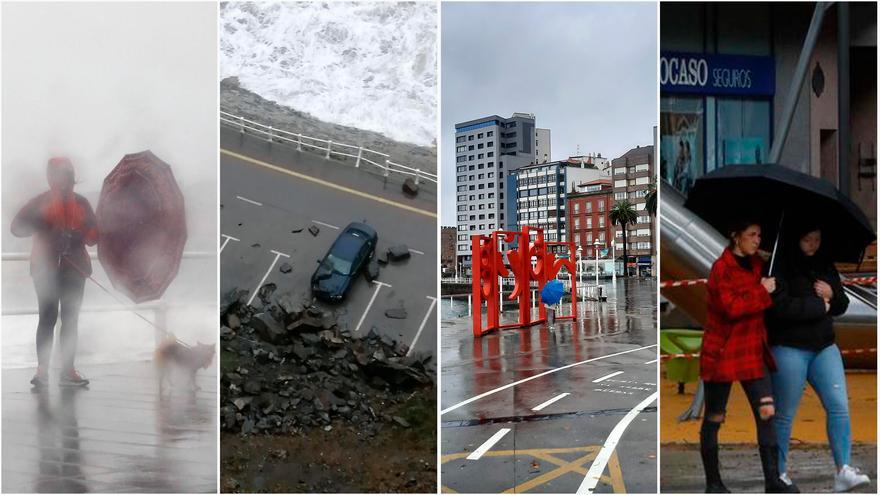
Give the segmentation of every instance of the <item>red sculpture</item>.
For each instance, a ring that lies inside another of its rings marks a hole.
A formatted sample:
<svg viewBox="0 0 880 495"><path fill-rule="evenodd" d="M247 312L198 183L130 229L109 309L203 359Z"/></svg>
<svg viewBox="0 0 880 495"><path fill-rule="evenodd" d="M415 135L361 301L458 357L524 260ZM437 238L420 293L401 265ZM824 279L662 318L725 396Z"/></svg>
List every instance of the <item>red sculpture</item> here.
<svg viewBox="0 0 880 495"><path fill-rule="evenodd" d="M538 319L532 319L531 296L532 282L536 283L536 295L540 293L546 283L556 277L560 269L565 267L570 275L572 302L572 315L558 316L556 320L576 319L577 309L575 262L571 259L575 254L574 242L545 242L543 229L528 226L524 226L520 232L496 231L489 235L472 235L472 291L474 308L473 315L473 330L475 338L494 330L509 328L521 328L544 322L546 318L546 308L538 301ZM501 324L501 318L499 277L507 277L512 271L514 278L514 289L506 299L519 301L519 322L512 324ZM516 240L516 247L506 251L510 269L505 266L499 247L499 240L511 244ZM552 246L566 246L569 257L558 257L548 249ZM487 309L487 321L484 327L481 308L485 300ZM530 235L535 232L535 240L531 242Z"/></svg>

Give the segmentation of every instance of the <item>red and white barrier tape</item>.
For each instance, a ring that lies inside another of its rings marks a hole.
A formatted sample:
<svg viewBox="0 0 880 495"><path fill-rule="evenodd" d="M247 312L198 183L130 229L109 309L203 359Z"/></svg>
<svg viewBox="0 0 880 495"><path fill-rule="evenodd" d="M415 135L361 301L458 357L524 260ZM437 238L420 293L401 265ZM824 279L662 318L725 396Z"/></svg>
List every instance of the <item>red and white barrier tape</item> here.
<svg viewBox="0 0 880 495"><path fill-rule="evenodd" d="M697 358L701 355L698 353L678 353L674 354L661 354L660 359L665 360L680 358ZM856 354L854 355L863 354L876 353L878 349L874 348L865 348L861 349L845 349L840 351L842 355Z"/></svg>
<svg viewBox="0 0 880 495"><path fill-rule="evenodd" d="M695 279L691 280L669 281L661 281L659 285L661 289L666 288L681 287L698 285L707 283L707 279ZM853 278L845 278L841 280L842 285L873 285L877 283L877 277L855 277Z"/></svg>

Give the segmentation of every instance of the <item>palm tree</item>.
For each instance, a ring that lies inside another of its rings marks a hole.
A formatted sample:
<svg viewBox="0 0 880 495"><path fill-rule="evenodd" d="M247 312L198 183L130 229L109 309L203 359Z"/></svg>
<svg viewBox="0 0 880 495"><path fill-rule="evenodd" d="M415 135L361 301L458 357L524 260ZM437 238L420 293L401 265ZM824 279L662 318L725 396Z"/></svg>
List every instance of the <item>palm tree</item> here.
<svg viewBox="0 0 880 495"><path fill-rule="evenodd" d="M625 199L616 203L609 212L609 220L614 224L620 225L622 230L624 258L624 276L628 276L628 254L627 231L628 225L636 222L637 218L637 213L631 202Z"/></svg>
<svg viewBox="0 0 880 495"><path fill-rule="evenodd" d="M646 209L652 216L656 216L657 198L656 183L652 181L649 185L645 198L646 203L645 206Z"/></svg>

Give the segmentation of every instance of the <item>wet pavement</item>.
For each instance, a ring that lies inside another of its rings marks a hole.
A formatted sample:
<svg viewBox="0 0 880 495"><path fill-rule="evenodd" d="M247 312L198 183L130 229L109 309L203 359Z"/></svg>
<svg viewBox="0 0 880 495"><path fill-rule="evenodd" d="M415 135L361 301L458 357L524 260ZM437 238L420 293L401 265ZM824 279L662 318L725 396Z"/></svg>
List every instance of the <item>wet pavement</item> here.
<svg viewBox="0 0 880 495"><path fill-rule="evenodd" d="M370 283L363 277L357 278L343 303L336 305L318 304L324 309L337 311L339 325L363 336L373 327L420 352L436 354L436 282L437 264L436 193L426 184L416 198L407 198L401 193L399 176L385 180L380 174L353 167L353 163L340 162L260 139L223 127L221 133L221 190L221 295L234 288L249 289L252 295L262 284L277 284L276 294L291 293L298 299L310 296L309 280L317 265L343 228L353 221L363 221L376 228L379 238L377 254L395 244L404 243L410 248L411 258L381 266L378 281ZM401 308L407 313L404 319L386 317L386 311ZM252 160L262 161L294 173L289 174L256 164ZM284 274L279 269L284 262L292 266L292 272ZM312 224L320 230L316 237L307 231Z"/></svg>
<svg viewBox="0 0 880 495"><path fill-rule="evenodd" d="M703 493L705 489L705 482L698 445L686 445L664 446L662 451L661 492L668 493ZM803 493L833 493L833 479L835 467L828 446L809 445L793 448L789 454L789 475ZM720 453L720 461L724 483L731 491L739 493L763 493L764 489L758 452L754 445L722 445ZM852 451L852 463L870 477L872 483L855 488L852 493L877 493L876 446L868 444L854 444Z"/></svg>
<svg viewBox="0 0 880 495"><path fill-rule="evenodd" d="M552 332L544 325L491 333L474 340L466 301L442 299L441 406L441 482L444 491L498 493L502 491L572 493L578 489L614 429L636 406L657 392L656 303L656 279L619 279L615 284L605 283L609 301L579 303L580 317L574 323L559 321ZM609 441L610 454L595 492L656 492L656 440L657 402L651 399L626 428L615 449ZM507 310L502 318L509 321L517 315ZM567 303L560 314L571 313Z"/></svg>
<svg viewBox="0 0 880 495"><path fill-rule="evenodd" d="M83 366L81 372L93 381L88 389L61 389L54 383L42 392L33 392L29 383L34 369L5 369L2 373L2 489L4 493L17 492L106 492L135 493L152 492L175 493L217 492L217 412L216 367L197 373L197 383L202 389L195 394L179 390L160 399L153 362Z"/></svg>

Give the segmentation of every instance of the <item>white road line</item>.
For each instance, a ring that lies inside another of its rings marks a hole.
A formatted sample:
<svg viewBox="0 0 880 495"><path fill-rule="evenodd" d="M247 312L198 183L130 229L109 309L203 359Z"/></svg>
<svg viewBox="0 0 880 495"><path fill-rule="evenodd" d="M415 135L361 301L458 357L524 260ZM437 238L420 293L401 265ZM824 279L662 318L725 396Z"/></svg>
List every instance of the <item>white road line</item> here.
<svg viewBox="0 0 880 495"><path fill-rule="evenodd" d="M220 236L225 238L225 239L222 244L219 251L221 253L229 241L233 240L239 243L240 239L227 235L223 234Z"/></svg>
<svg viewBox="0 0 880 495"><path fill-rule="evenodd" d="M548 406L565 397L571 394L566 392L558 395L533 408L532 411L540 411Z"/></svg>
<svg viewBox="0 0 880 495"><path fill-rule="evenodd" d="M509 428L502 428L469 455L467 457L468 460L478 460L499 441L508 433L512 430Z"/></svg>
<svg viewBox="0 0 880 495"><path fill-rule="evenodd" d="M240 196L236 196L236 198L242 201L258 206L263 206L263 204L259 202Z"/></svg>
<svg viewBox="0 0 880 495"><path fill-rule="evenodd" d="M599 378L592 381L594 383L598 383L603 381L609 378L619 375L623 373L623 371L617 371Z"/></svg>
<svg viewBox="0 0 880 495"><path fill-rule="evenodd" d="M409 248L411 249L408 249L409 252L420 255L425 255L425 253L421 251L413 249Z"/></svg>
<svg viewBox="0 0 880 495"><path fill-rule="evenodd" d="M276 255L272 263L260 282L256 287L251 296L247 304L250 305L258 294L259 289L261 288L271 272L275 265L278 259L282 256L289 258L289 255L272 250L269 251Z"/></svg>
<svg viewBox="0 0 880 495"><path fill-rule="evenodd" d="M659 392L655 392L626 414L622 420L616 425L609 435L600 451L594 460L587 474L577 490L577 495L592 494L612 454L624 432L628 426L643 409L656 400Z"/></svg>
<svg viewBox="0 0 880 495"><path fill-rule="evenodd" d="M355 332L358 332L364 320L375 300L382 286L388 287L392 287L391 285L380 282L375 280L371 283L377 284L376 289L373 294L370 300L355 329Z"/></svg>
<svg viewBox="0 0 880 495"><path fill-rule="evenodd" d="M406 356L409 356L416 344L427 322L429 317L433 311L435 306L437 302L437 298L426 296L427 298L432 300L431 304L427 312L420 325L416 335L409 347L409 349L406 354Z"/></svg>
<svg viewBox="0 0 880 495"><path fill-rule="evenodd" d="M332 229L339 230L340 230L340 227L330 224L322 222L316 220L312 220L313 223L321 225Z"/></svg>
<svg viewBox="0 0 880 495"><path fill-rule="evenodd" d="M644 363L645 364L652 364L658 362L659 359L655 359Z"/></svg>
<svg viewBox="0 0 880 495"><path fill-rule="evenodd" d="M618 356L651 348L657 346L657 344L650 345L597 357L555 368L549 370L497 388L488 391L460 402L441 411L441 415L449 412L470 403L501 391L550 374L577 366L603 359Z"/></svg>

